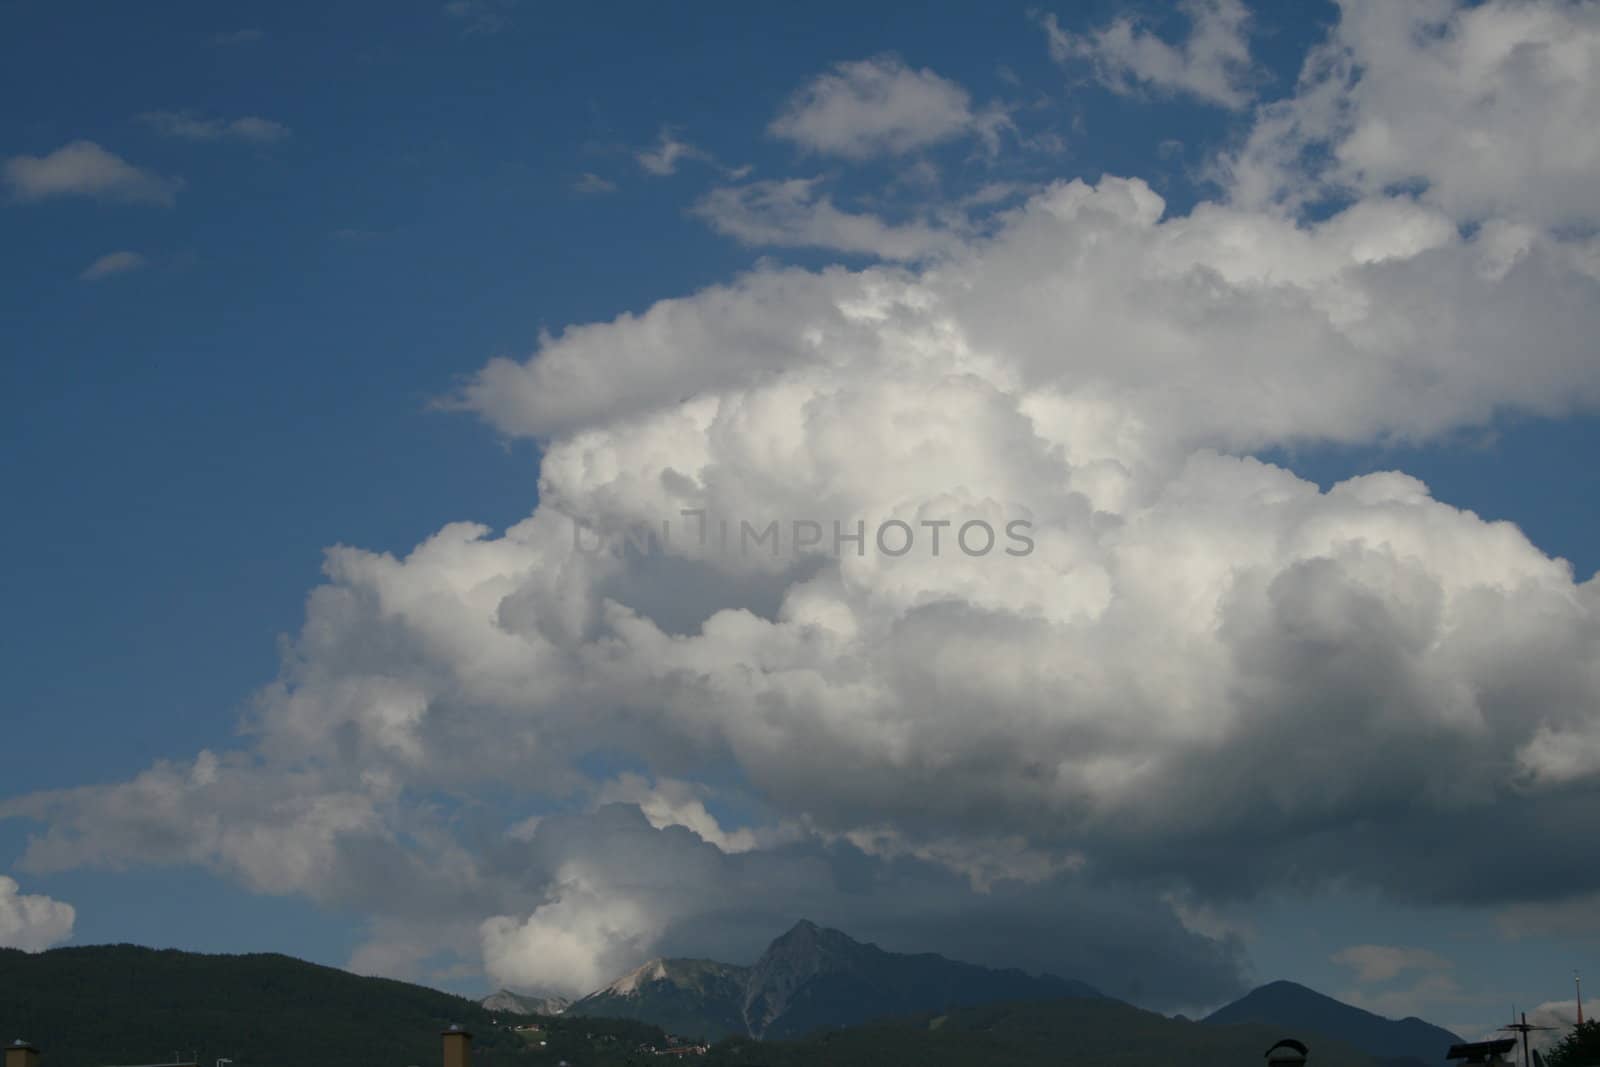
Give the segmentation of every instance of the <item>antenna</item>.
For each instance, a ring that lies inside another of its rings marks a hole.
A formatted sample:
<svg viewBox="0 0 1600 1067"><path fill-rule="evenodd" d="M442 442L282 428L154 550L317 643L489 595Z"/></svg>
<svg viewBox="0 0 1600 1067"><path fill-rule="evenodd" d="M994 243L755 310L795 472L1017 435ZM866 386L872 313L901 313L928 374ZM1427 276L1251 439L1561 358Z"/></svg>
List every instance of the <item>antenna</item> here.
<svg viewBox="0 0 1600 1067"><path fill-rule="evenodd" d="M1581 988L1581 975L1579 971L1574 970L1574 977L1577 1011L1577 1025L1581 1026L1583 1023L1583 1018Z"/></svg>
<svg viewBox="0 0 1600 1067"><path fill-rule="evenodd" d="M1523 1061L1524 1067L1532 1067L1528 1037L1529 1031L1556 1029L1552 1027L1534 1025L1527 1022L1526 1013L1522 1012L1520 1018L1520 1022L1515 1021L1497 1029L1516 1032L1520 1034L1523 1048ZM1514 1007L1513 1010L1514 1020L1516 1015Z"/></svg>

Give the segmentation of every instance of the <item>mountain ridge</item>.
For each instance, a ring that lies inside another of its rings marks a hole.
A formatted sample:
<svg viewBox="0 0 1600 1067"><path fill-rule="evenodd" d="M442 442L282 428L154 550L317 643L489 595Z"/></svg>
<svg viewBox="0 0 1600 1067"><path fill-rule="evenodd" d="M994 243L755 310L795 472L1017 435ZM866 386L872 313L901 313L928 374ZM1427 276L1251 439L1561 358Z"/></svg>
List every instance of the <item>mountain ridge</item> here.
<svg viewBox="0 0 1600 1067"><path fill-rule="evenodd" d="M354 1067L393 1067L394 1063L437 1063L440 1030L458 1024L477 1034L478 1056L484 1063L507 1062L523 1053L517 1039L494 1028L490 1014L467 998L391 979L361 976L277 953L202 954L121 944L61 947L36 954L0 948L0 1029L6 1043L24 1037L41 1049L48 1067L92 1067L107 1063L156 1063L170 1058L175 1047L196 1053L203 1064L223 1057L243 1063L336 1062Z"/></svg>
<svg viewBox="0 0 1600 1067"><path fill-rule="evenodd" d="M898 954L803 919L773 941L751 967L694 959L654 959L568 1007L569 1014L637 1019L689 1036L712 1038L738 1036L759 1039L795 1038L816 1030L848 1026L878 1018L996 1002L1102 996L1099 991L1082 982L955 961L933 953Z"/></svg>
<svg viewBox="0 0 1600 1067"><path fill-rule="evenodd" d="M0 1034L28 1038L43 1050L49 1067L96 1067L105 1063L158 1062L177 1048L194 1051L201 1063L225 1057L240 1063L308 1062L367 1067L438 1063L440 1030L458 1023L475 1034L473 1059L484 1067L538 1067L566 1060L577 1067L626 1067L642 1049L667 1047L662 1028L638 1020L592 1017L500 1017L471 1000L396 980L367 977L273 953L209 955L125 945L71 947L34 954L0 948ZM971 974L989 981L1022 973L999 972L931 955L897 955L833 932L803 930L766 961L797 981L766 988L765 1005L785 1004L762 1040L733 1036L710 1049L704 1067L798 1067L823 1062L839 1067L916 1063L920 1067L1045 1067L1069 1056L1113 1067L1144 1067L1181 1062L1187 1067L1230 1067L1259 1061L1260 1051L1287 1031L1278 1023L1208 1024L1176 1020L1108 998L1083 996L1000 1002L877 1018L842 1028L824 1026L796 1039L783 1035L812 1021L797 1009L829 1002L840 993L878 995L874 982L900 980L900 967L928 968L951 981L915 987L947 998ZM717 993L731 1010L744 1011L750 968L699 960L660 961L660 970L700 1008L700 994ZM1318 1067L1393 1067L1343 1041L1299 1028L1286 1032L1308 1039ZM646 990L657 981L657 968L647 965L631 985ZM1062 980L1021 977L1053 991ZM984 986L986 996L1007 989L1004 981ZM862 1011L900 1006L876 999ZM1429 1044L1427 1059L1437 1061L1443 1049Z"/></svg>
<svg viewBox="0 0 1600 1067"><path fill-rule="evenodd" d="M479 1001L480 1006L489 1012L523 1015L557 1016L563 1014L571 1002L571 998L555 995L519 993L506 989L501 989Z"/></svg>

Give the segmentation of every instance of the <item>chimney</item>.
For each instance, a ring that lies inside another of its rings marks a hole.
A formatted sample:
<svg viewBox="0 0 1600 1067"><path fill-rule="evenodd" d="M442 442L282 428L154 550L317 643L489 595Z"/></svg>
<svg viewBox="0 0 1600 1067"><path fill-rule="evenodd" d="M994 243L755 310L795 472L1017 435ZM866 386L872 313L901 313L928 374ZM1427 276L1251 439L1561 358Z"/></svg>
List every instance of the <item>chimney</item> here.
<svg viewBox="0 0 1600 1067"><path fill-rule="evenodd" d="M471 1067L471 1034L457 1025L453 1025L442 1033L443 1049L443 1067ZM6 1067L12 1067L8 1060ZM30 1064L25 1067L35 1067Z"/></svg>
<svg viewBox="0 0 1600 1067"><path fill-rule="evenodd" d="M38 1067L39 1061L39 1053L37 1049L21 1039L17 1039L12 1045L6 1047L4 1057L4 1067Z"/></svg>

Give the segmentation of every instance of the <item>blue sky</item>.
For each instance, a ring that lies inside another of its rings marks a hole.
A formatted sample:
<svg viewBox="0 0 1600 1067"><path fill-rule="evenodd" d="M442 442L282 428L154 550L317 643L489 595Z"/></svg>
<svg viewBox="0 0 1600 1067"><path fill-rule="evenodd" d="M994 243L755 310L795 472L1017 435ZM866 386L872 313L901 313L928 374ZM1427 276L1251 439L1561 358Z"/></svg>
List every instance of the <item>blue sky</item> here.
<svg viewBox="0 0 1600 1067"><path fill-rule="evenodd" d="M1291 99L1308 50L1351 26L1350 50L1373 45L1332 3L1262 6L1247 21L1248 62L1227 68L1221 102L1196 63L1177 76L1117 53L1100 31L1132 13L1136 32L1201 55L1198 11L1106 2L1035 11L962 4L807 7L804 19L753 6L556 8L507 2L133 7L6 0L0 7L0 158L37 160L84 141L140 172L120 185L39 190L14 177L0 215L0 390L9 521L0 532L7 615L0 638L8 799L133 780L160 761L190 762L200 750L247 753L266 776L317 763L314 750L278 767L270 727L241 736L240 724L301 630L330 545L403 555L451 522L480 522L498 534L535 511L543 450L579 431L530 429L471 391L489 360L527 361L573 325L604 322L762 270L938 270L944 250L907 255L818 240L757 240L703 206L712 190L805 179L845 210L975 248L1048 184L1134 176L1164 198L1168 220L1209 202L1257 211L1216 160L1245 150L1273 103ZM1593 342L1558 312L1539 319L1523 350L1490 353L1547 388L1500 383L1414 424L1392 413L1310 425L1305 435L1251 427L1249 414L1202 425L1180 444L1264 457L1324 489L1354 475L1396 468L1424 481L1437 501L1517 524L1540 553L1569 560L1579 585L1599 568ZM1507 995L1527 1006L1563 999L1567 974L1594 953L1596 930L1504 937L1506 909L1600 889L1570 870L1572 881L1489 900L1447 890L1410 900L1402 887L1263 881L1261 898L1219 897L1220 914L1255 924L1241 951L1253 977L1290 977L1467 1028ZM342 965L415 912L293 880L232 873L227 860L108 853L56 864L29 857L29 841L56 816L0 821L0 874L76 908L75 942L130 940L203 949L272 949ZM841 834L901 819L890 804L850 825L844 799L813 796L757 758L606 756L615 738L599 732L558 746L587 785L546 795L505 775L464 790L419 777L403 795L462 827L624 798L626 772L706 785L703 812L756 830L806 816ZM942 133L911 150L840 151L775 132L774 121L836 64L872 60L962 89L974 115L1005 116L996 138ZM1593 232L1595 203L1576 193L1561 215L1517 207L1554 176L1531 172L1508 198L1423 177L1406 205L1448 216L1465 248L1486 220L1531 227L1558 249ZM1355 203L1396 195L1375 164L1328 181L1296 215L1281 199L1258 210L1307 228ZM1446 959L1367 990L1332 956L1353 944L1422 948ZM529 974L435 943L409 975L468 990ZM516 904L451 918L467 929L501 909L526 917L550 896L531 880ZM673 946L695 922L675 912L634 940ZM1003 184L1002 198L948 222L963 199ZM1329 401L1384 412L1394 391ZM897 829L910 836L965 832L906 819ZM394 826L389 839L425 840L420 825ZM1204 1000L1199 978L1171 1002ZM1582 19L1571 6L1549 3L1550 18ZM1563 116L1596 102L1586 85ZM126 269L90 268L118 251ZM1448 971L1451 989L1421 982Z"/></svg>

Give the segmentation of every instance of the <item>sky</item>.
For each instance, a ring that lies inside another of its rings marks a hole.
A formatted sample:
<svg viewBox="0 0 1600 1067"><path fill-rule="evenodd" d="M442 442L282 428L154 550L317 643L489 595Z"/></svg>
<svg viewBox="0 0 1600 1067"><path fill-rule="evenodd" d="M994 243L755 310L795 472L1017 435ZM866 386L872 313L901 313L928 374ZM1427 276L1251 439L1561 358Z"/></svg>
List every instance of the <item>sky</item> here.
<svg viewBox="0 0 1600 1067"><path fill-rule="evenodd" d="M0 589L11 609L0 623L0 946L135 942L208 951L273 951L462 991L588 992L657 954L747 960L801 916L890 947L1069 975L1154 1009L1195 1013L1276 977L1477 1036L1518 1007L1552 1022L1572 1017L1572 971L1595 966L1599 937L1600 639L1600 5L1552 0L1022 5L555 5L520 2L122 5L0 0Z"/></svg>

